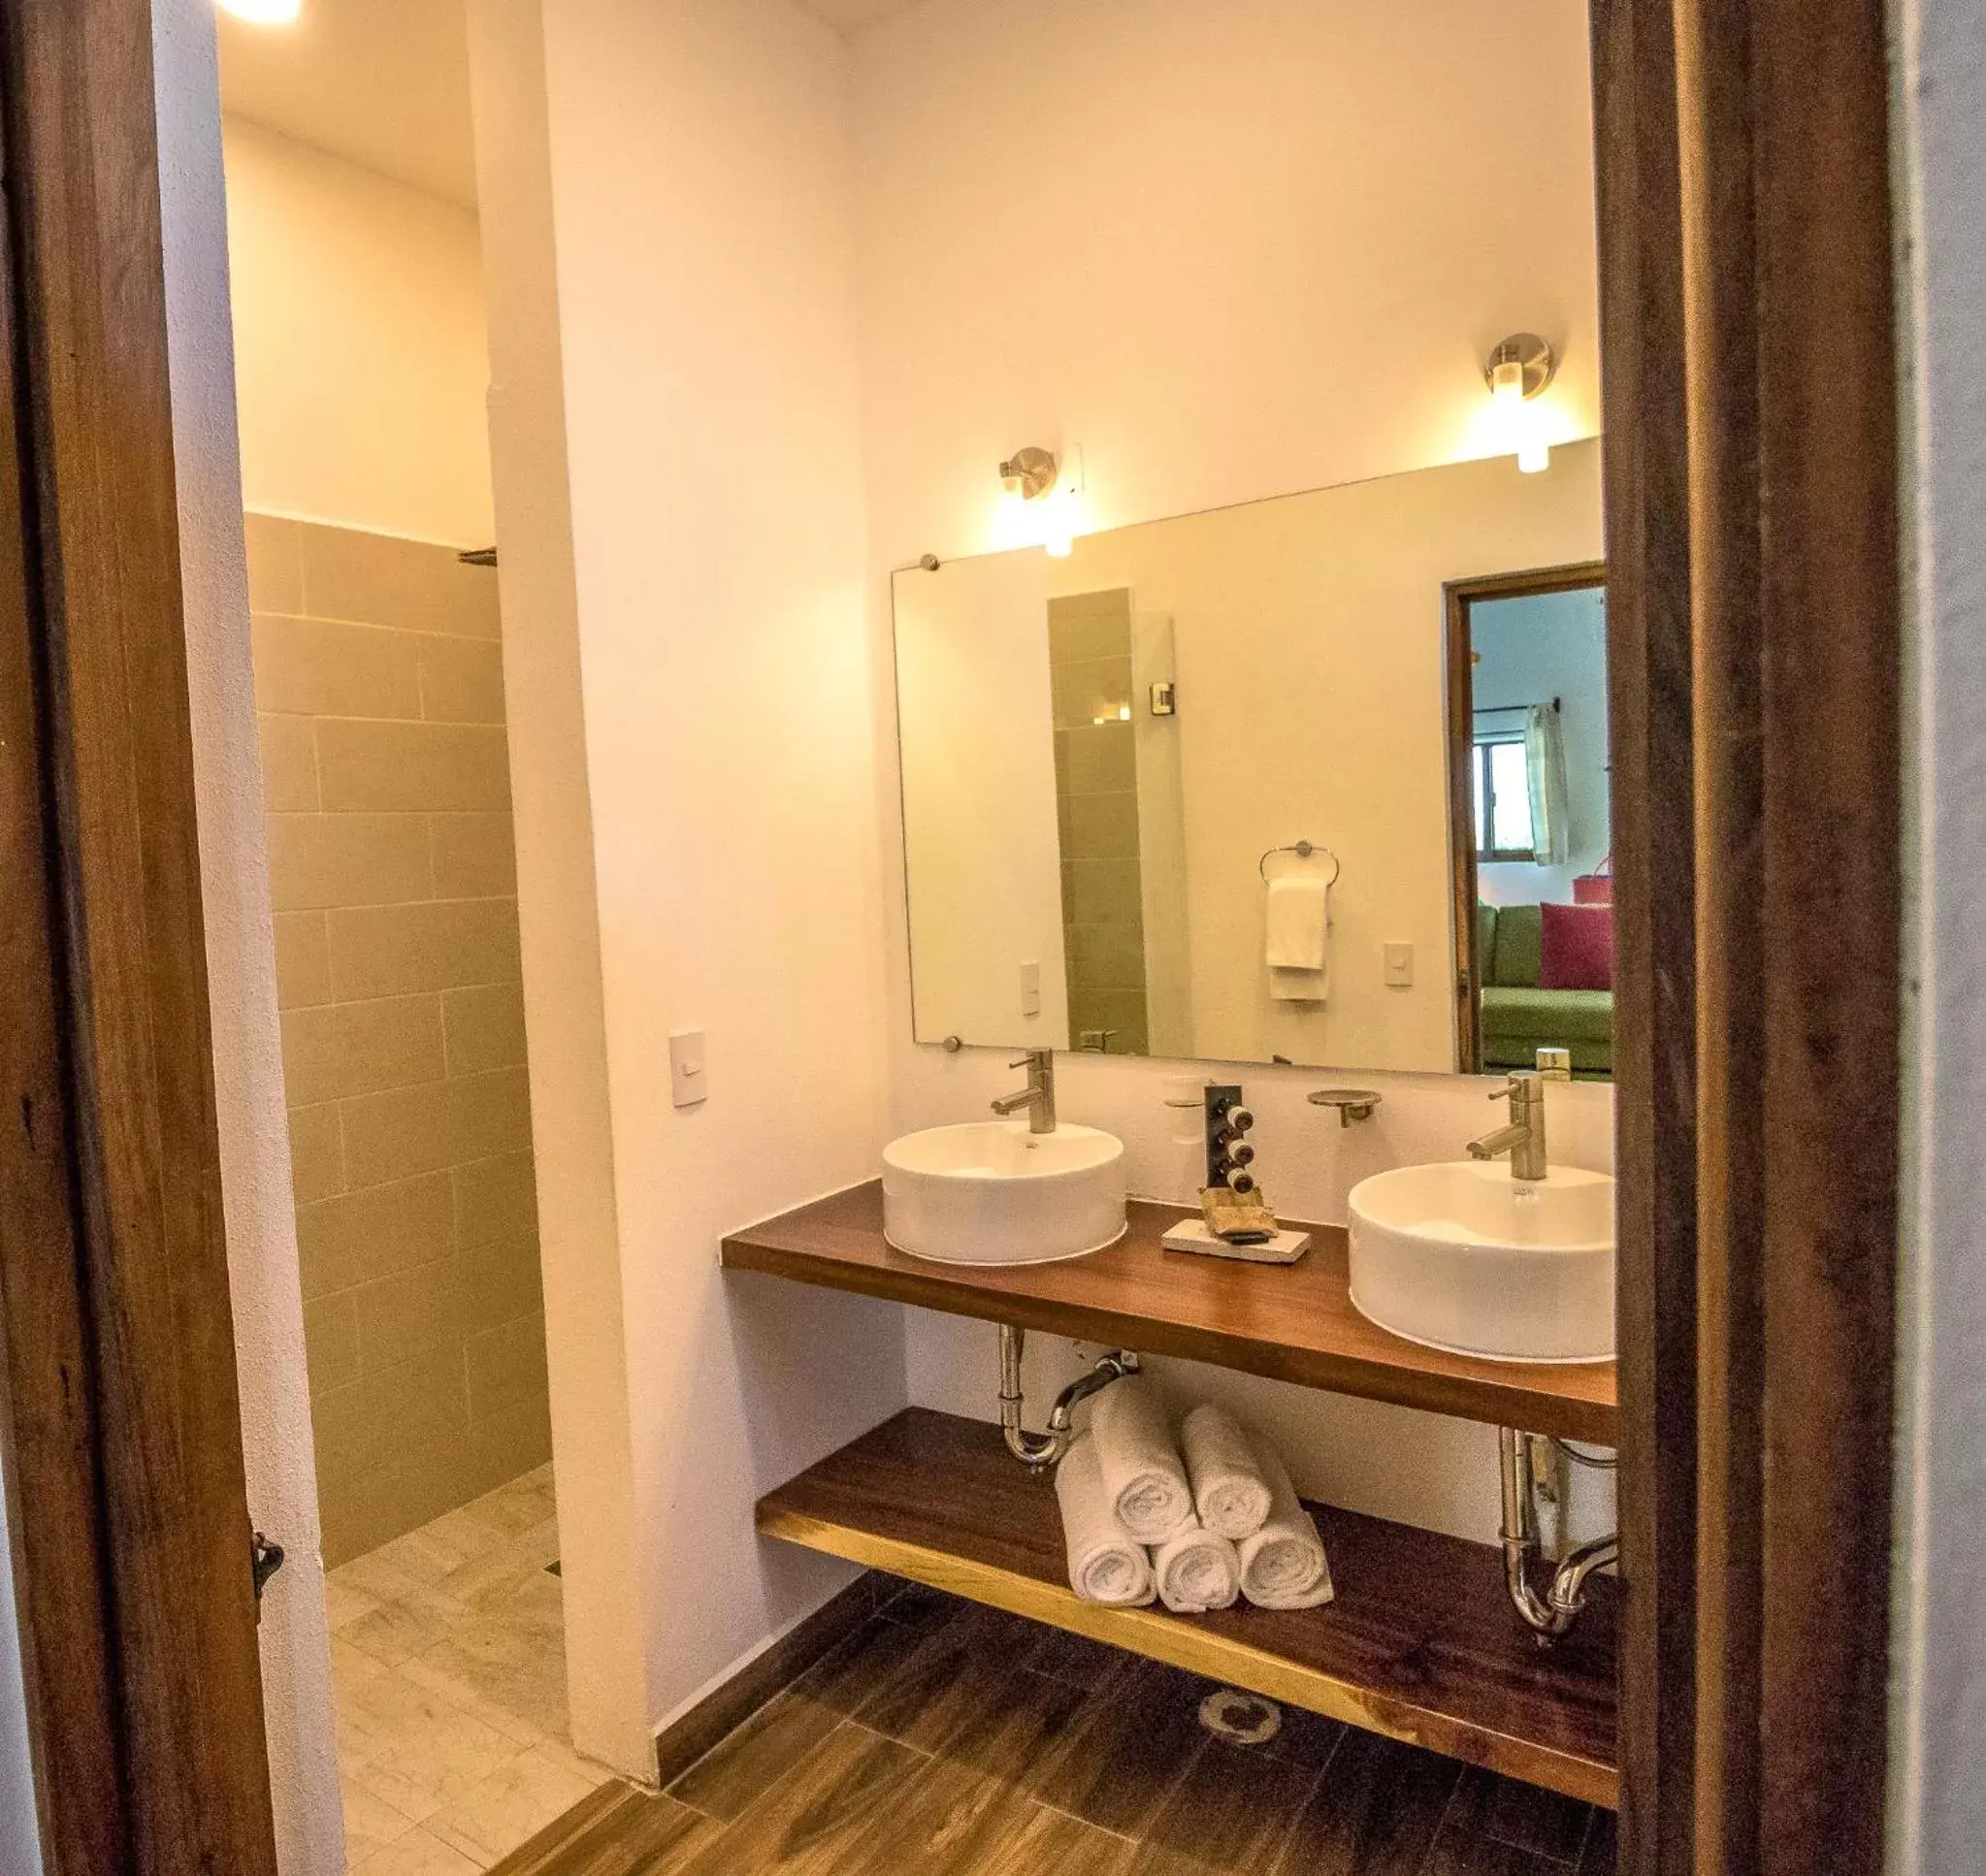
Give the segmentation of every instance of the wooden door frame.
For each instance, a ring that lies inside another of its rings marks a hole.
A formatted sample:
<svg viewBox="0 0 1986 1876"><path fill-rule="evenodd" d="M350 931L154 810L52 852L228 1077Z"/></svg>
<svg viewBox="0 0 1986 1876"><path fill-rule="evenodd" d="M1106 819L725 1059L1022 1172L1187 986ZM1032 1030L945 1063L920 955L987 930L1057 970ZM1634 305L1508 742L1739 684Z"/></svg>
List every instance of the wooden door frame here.
<svg viewBox="0 0 1986 1876"><path fill-rule="evenodd" d="M1622 1868L1636 1876L1863 1876L1879 1868L1883 1792L1900 986L1898 689L1901 631L1886 71L1881 0L1593 0L1615 828L1623 1541ZM0 1328L14 1540L45 1849L54 1876L274 1870L218 1184L178 556L148 0L0 0L0 107L8 178L4 315L13 398L0 469Z"/></svg>
<svg viewBox="0 0 1986 1876"><path fill-rule="evenodd" d="M168 362L150 0L6 0L0 7L0 135L8 179L0 306L10 377L0 492L0 1350L10 1518L41 1832L49 1876L172 1876L206 1869L274 1876L275 1854L218 1164Z"/></svg>
<svg viewBox="0 0 1986 1876"><path fill-rule="evenodd" d="M1883 1860L1901 1040L1901 574L1887 76L1882 0L1594 0L1616 828L1616 1148L1620 1191L1622 1653L1622 1869L1636 1876L1875 1876Z"/></svg>
<svg viewBox="0 0 1986 1876"><path fill-rule="evenodd" d="M1445 583L1447 723L1451 886L1458 1072L1467 1075L1481 1073L1478 927L1479 859L1474 838L1474 750L1472 610L1479 603L1545 596L1608 584L1605 560L1510 573L1477 576Z"/></svg>
<svg viewBox="0 0 1986 1876"><path fill-rule="evenodd" d="M1883 1858L1902 1036L1902 539L1885 10L1880 0L1759 0L1745 13L1712 0L1677 0L1695 583L1700 1073L1698 1847L1705 1870L1876 1872Z"/></svg>

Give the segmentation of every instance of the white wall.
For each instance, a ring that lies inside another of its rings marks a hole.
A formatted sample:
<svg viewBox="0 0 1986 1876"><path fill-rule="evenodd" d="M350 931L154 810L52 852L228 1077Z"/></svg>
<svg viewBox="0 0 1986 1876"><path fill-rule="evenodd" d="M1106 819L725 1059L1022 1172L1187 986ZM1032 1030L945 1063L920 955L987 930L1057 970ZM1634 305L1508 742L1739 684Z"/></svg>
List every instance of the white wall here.
<svg viewBox="0 0 1986 1876"><path fill-rule="evenodd" d="M555 7L474 0L472 24L479 146L537 171L511 182L536 226L504 230L485 169L505 625L536 1138L540 1161L596 1171L582 1231L545 1198L547 1315L562 1527L629 1514L623 1629L647 1724L656 1724L848 1578L844 1567L754 1537L753 1498L899 1407L905 1396L897 1311L716 1270L723 1230L867 1176L881 1145L883 1018L870 646L865 631L845 48L783 0L563 0ZM583 1706L580 1690L602 1683L605 1623L568 1639L575 1657L574 1735L634 1771L623 1686ZM695 1111L671 1111L665 1038L686 1027L708 1032L710 1098ZM584 1601L613 1560L568 1553L571 1593Z"/></svg>
<svg viewBox="0 0 1986 1876"><path fill-rule="evenodd" d="M1512 330L1543 332L1565 360L1542 419L1560 439L1598 431L1596 273L1586 9L1580 0L1525 0L1492 11L1463 0L1403 8L1319 7L1306 0L1153 0L1130 15L1110 0L932 0L857 35L855 76L872 631L887 644L887 569L929 551L951 556L999 544L997 461L1026 441L1083 446L1090 524L1110 527L1460 459L1491 449L1481 361ZM1493 1449L1485 1429L1225 1379L1250 1390L1291 1445L1298 1481L1349 1504L1486 1537L1495 1530ZM1302 1099L1318 1072L1249 1068L1268 1191L1289 1214L1338 1220L1354 1178L1404 1159L1449 1156L1490 1117L1480 1081L1370 1075L1387 1098L1376 1122L1342 1132ZM878 802L890 873L892 1129L975 1116L1008 1078L1003 1059L984 1051L951 1056L911 1044L893 748L884 743ZM1163 1063L1073 1056L1061 1065L1063 1113L1125 1137L1135 1191L1188 1198L1191 1155L1166 1146ZM990 1330L914 1313L909 1355L913 1398L991 1418ZM1552 1091L1556 1149L1570 1164L1612 1166L1611 1092L1581 1085ZM1043 1372L1068 1358L1044 1342Z"/></svg>
<svg viewBox="0 0 1986 1876"><path fill-rule="evenodd" d="M575 1741L592 1756L637 1776L650 1770L648 1678L636 1540L633 1444L620 1253L601 959L601 919L582 703L541 30L536 4L472 7L470 22L485 231L492 259L490 415L498 509L505 531L500 575L539 1233L559 1505L569 1708Z"/></svg>
<svg viewBox="0 0 1986 1876"><path fill-rule="evenodd" d="M1907 429L1905 467L1914 539L1905 538L1915 583L1915 633L1908 674L1912 843L1905 877L1910 898L1905 1051L1906 1142L1892 1810L1892 1867L1907 1876L1940 1876L1980 1867L1986 1837L1986 1557L1978 1542L1986 1508L1986 1164L1979 1151L1979 1116L1986 1099L1986 18L1967 0L1905 0L1903 16L1897 133L1905 256L1902 308Z"/></svg>
<svg viewBox="0 0 1986 1876"><path fill-rule="evenodd" d="M244 499L252 510L468 547L486 547L493 537L485 397L488 375L478 227L473 213L244 120L230 118L224 131Z"/></svg>
<svg viewBox="0 0 1986 1876"><path fill-rule="evenodd" d="M42 1865L34 1777L28 1738L28 1717L22 1680L16 1609L13 1583L11 1542L7 1527L8 1496L4 1472L0 1472L0 1867L14 1876L40 1876Z"/></svg>
<svg viewBox="0 0 1986 1876"><path fill-rule="evenodd" d="M250 1517L289 1553L266 1594L259 1634L267 1736L280 1867L286 1876L331 1876L344 1868L297 1254L279 1043L259 756L257 750L228 307L227 247L212 14L202 0L156 0L154 22L171 387L220 1161Z"/></svg>
<svg viewBox="0 0 1986 1876"><path fill-rule="evenodd" d="M1424 0L1414 6L1318 5L1315 0L928 0L858 35L855 57L864 383L872 534L881 565L997 545L995 464L1025 442L1082 444L1092 525L1108 527L1487 453L1489 406L1481 372L1490 347L1515 330L1543 333L1564 359L1543 413L1551 435L1587 436L1599 430L1596 276L1586 11L1582 0Z"/></svg>
<svg viewBox="0 0 1986 1876"><path fill-rule="evenodd" d="M1473 642L1480 661L1474 667L1473 700L1476 711L1512 709L1558 697L1567 773L1569 854L1563 866L1542 866L1529 862L1485 863L1479 867L1480 897L1496 905L1571 901L1573 879L1595 871L1611 850L1611 792L1605 589L1585 588L1477 605L1472 610ZM1593 558L1599 558L1599 533L1595 530Z"/></svg>

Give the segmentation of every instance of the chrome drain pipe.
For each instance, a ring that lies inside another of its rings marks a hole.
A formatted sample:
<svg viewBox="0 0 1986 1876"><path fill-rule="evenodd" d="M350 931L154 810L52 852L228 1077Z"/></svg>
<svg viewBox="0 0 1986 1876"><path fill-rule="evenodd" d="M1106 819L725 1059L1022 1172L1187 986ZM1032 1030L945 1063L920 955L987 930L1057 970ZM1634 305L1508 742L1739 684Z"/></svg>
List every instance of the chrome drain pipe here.
<svg viewBox="0 0 1986 1876"><path fill-rule="evenodd" d="M1017 1458L1037 1471L1060 1460L1073 1438L1072 1415L1075 1406L1116 1381L1140 1372L1140 1357L1127 1350L1114 1350L1101 1357L1091 1371L1060 1391L1052 1408L1045 1434L1027 1433L1023 1426L1024 1397L1022 1372L1026 1331L1005 1323L998 1324L1000 1345L999 1419L1007 1448Z"/></svg>
<svg viewBox="0 0 1986 1876"><path fill-rule="evenodd" d="M1521 1618L1546 1644L1570 1632L1586 1605L1588 1577L1596 1570L1618 1560L1618 1537L1614 1534L1577 1547L1557 1567L1546 1594L1541 1598L1531 1580L1531 1567L1541 1548L1536 1513L1534 1457L1531 1437L1515 1429L1498 1428L1503 1512L1502 1544L1508 1592Z"/></svg>

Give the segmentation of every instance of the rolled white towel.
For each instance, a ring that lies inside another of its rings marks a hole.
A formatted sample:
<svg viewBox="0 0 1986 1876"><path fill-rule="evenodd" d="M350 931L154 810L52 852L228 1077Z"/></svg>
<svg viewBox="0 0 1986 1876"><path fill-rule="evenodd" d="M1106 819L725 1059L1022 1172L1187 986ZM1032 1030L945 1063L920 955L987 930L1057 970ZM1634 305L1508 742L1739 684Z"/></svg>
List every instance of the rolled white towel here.
<svg viewBox="0 0 1986 1876"><path fill-rule="evenodd" d="M1106 1492L1124 1530L1133 1539L1148 1545L1159 1545L1194 1522L1192 1495L1162 1402L1151 1378L1135 1375L1106 1387L1094 1400L1091 1425Z"/></svg>
<svg viewBox="0 0 1986 1876"><path fill-rule="evenodd" d="M1181 1532L1154 1551L1153 1563L1159 1598L1167 1608L1178 1613L1196 1613L1231 1607L1239 1596L1241 1575L1236 1547L1227 1539L1194 1525Z"/></svg>
<svg viewBox="0 0 1986 1876"><path fill-rule="evenodd" d="M1256 1606L1279 1610L1305 1609L1332 1601L1334 1591L1324 1549L1312 1517L1299 1501L1284 1465L1267 1441L1251 1435L1259 1469L1271 1491L1272 1506L1267 1523L1238 1545L1242 1594Z"/></svg>
<svg viewBox="0 0 1986 1876"><path fill-rule="evenodd" d="M1112 1606L1144 1606L1156 1600L1155 1578L1146 1550L1122 1530L1104 1487L1093 1439L1085 1435L1071 1444L1057 1470L1055 1483L1063 1525L1071 1588L1084 1601Z"/></svg>
<svg viewBox="0 0 1986 1876"><path fill-rule="evenodd" d="M1257 1533L1271 1514L1272 1493L1264 1478L1248 1431L1222 1407L1207 1403L1188 1413L1182 1428L1182 1447L1198 1520L1209 1531L1236 1542Z"/></svg>

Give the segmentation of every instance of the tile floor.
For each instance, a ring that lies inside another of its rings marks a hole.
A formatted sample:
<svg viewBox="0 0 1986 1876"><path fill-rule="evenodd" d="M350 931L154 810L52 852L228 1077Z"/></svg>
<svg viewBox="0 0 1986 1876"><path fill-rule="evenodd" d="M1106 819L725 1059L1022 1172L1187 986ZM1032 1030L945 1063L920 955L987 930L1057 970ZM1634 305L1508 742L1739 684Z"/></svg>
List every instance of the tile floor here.
<svg viewBox="0 0 1986 1876"><path fill-rule="evenodd" d="M659 1796L616 1787L517 1852L496 1876L1613 1876L1613 1820L1593 1808L1290 1708L1276 1740L1244 1749L1209 1735L1196 1717L1210 1684L1166 1666L919 1589L907 1589L863 1630L756 1714Z"/></svg>
<svg viewBox="0 0 1986 1876"><path fill-rule="evenodd" d="M349 1866L352 1876L468 1876L490 1867L599 1787L608 1775L573 1755L568 1734L560 1580L545 1569L559 1556L551 1471L547 1466L329 1573L327 1591Z"/></svg>

